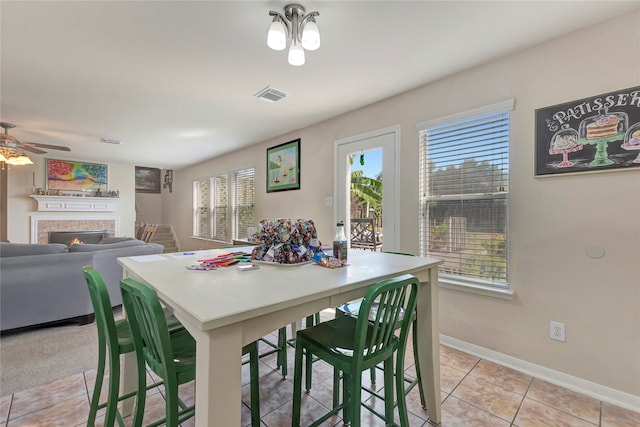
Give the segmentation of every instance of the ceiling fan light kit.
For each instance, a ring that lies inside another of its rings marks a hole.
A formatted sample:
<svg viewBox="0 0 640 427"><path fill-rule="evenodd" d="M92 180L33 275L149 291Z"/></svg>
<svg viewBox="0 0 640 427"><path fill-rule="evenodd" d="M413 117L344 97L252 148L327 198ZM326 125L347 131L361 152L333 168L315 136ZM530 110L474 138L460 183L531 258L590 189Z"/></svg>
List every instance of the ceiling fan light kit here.
<svg viewBox="0 0 640 427"><path fill-rule="evenodd" d="M0 133L0 162L4 170L5 164L14 166L29 165L33 164L32 160L24 154L24 151L29 151L36 154L42 154L47 153L37 147L67 151L71 151L68 147L30 142L22 142L8 134L8 130L14 128L14 124L4 122L0 122L0 127L4 128L4 133Z"/></svg>
<svg viewBox="0 0 640 427"><path fill-rule="evenodd" d="M267 45L274 50L284 50L289 42L288 63L299 67L305 63L305 50L317 50L320 46L320 37L318 27L315 18L320 15L317 11L306 13L304 7L298 4L290 4L284 7L285 14L284 15L276 11L270 11L269 14L273 19L267 35Z"/></svg>

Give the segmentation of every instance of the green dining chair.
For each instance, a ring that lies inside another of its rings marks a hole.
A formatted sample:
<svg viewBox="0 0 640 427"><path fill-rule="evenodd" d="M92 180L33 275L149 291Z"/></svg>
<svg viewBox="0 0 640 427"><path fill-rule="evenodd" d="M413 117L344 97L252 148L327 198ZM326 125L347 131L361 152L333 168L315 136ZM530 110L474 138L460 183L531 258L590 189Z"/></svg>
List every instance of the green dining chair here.
<svg viewBox="0 0 640 427"><path fill-rule="evenodd" d="M120 366L120 355L134 351L133 340L127 319L115 320L113 315L112 306L107 288L103 279L99 272L90 266L84 266L83 270L95 315L95 321L98 333L98 360L95 383L90 404L90 409L86 426L91 427L95 425L96 416L99 409L107 408L103 425L107 427L114 426L116 419L120 426L124 427L124 421L118 409L118 402L134 396L136 391L119 396ZM163 310L169 328L172 332L184 329L178 320L167 310ZM107 362L109 366L109 381L106 401L100 404L100 398ZM152 385L148 388L156 387Z"/></svg>
<svg viewBox="0 0 640 427"><path fill-rule="evenodd" d="M426 410L426 403L422 386L421 374L418 353L417 316L415 311L411 315L412 321L412 343L416 374L416 378L414 379L405 376L404 380L407 385L405 387L405 395L408 395L415 386L418 386L421 404ZM357 317L359 312L362 300L349 302L336 307L336 316L344 315L347 316ZM380 365L370 369L371 385L376 385L376 369L380 369ZM378 391L368 387L364 387L364 390L378 398L385 399ZM362 404L379 417L383 418L380 413L370 406L364 403ZM385 252L389 253L408 256L413 256L415 255L398 252ZM404 317L404 312L402 312L400 317ZM374 302L374 310L377 309ZM337 398L334 395L334 400Z"/></svg>
<svg viewBox="0 0 640 427"><path fill-rule="evenodd" d="M132 279L125 279L120 282L124 304L129 320L138 368L138 384L137 403L133 421L133 427L142 426L146 396L145 390L146 380L145 363L158 376L163 380L165 389L165 417L147 426L154 427L165 423L167 427L176 427L181 423L195 415L195 405L187 406L180 400L177 386L195 380L196 354L196 342L187 330L177 333L169 333L159 300L155 292L147 286ZM258 356L257 341L243 347L242 354L249 354L250 362L251 414L251 427L259 427L260 419Z"/></svg>
<svg viewBox="0 0 640 427"><path fill-rule="evenodd" d="M302 387L302 371L303 357L306 353L305 365L308 374L312 368L312 354L334 367L334 389L337 385L336 379L342 372L342 403L334 401L332 410L310 425L317 426L342 411L344 423L356 427L360 427L362 373L381 363L384 365L385 421L387 425L394 424L394 354L396 359L395 373L404 373L404 355L412 316L403 316L402 313L411 313L415 310L419 283L417 278L408 274L378 282L369 289L362 301L358 317L342 316L298 332L296 338L292 426L296 427L300 426ZM408 426L408 419L404 388L404 379L402 374L397 374L395 380L398 412L401 426Z"/></svg>

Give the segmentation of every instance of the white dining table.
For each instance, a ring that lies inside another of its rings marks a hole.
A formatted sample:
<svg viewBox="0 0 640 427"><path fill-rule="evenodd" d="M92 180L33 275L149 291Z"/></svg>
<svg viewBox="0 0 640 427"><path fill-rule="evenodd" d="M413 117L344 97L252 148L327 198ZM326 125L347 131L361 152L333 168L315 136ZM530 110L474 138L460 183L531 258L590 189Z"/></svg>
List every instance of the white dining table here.
<svg viewBox="0 0 640 427"><path fill-rule="evenodd" d="M236 265L209 271L190 270L185 267L197 264L200 259L212 258L230 251L242 251L250 253L252 247L118 258L126 278L132 278L148 285L155 290L159 297L174 313L196 340L195 425L205 427L241 426L241 347L301 318L328 308L362 297L371 285L383 279L407 273L415 275L420 281L417 306L419 357L428 415L431 422L439 423L441 419L440 396L438 310L438 282L437 267L441 260L361 250L350 250L347 266L335 269L326 268L312 263L301 265L272 265L261 263L257 270L239 271ZM135 389L135 364L130 356L125 359L123 370L123 388Z"/></svg>

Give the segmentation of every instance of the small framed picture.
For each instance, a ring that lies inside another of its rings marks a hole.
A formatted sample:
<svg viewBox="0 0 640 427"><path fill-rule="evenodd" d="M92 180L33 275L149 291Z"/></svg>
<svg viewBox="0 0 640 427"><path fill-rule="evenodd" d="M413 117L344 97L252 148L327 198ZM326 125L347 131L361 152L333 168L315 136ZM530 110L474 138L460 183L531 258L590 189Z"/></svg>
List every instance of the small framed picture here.
<svg viewBox="0 0 640 427"><path fill-rule="evenodd" d="M300 139L296 139L267 149L266 179L267 183L267 193L281 191L300 189Z"/></svg>
<svg viewBox="0 0 640 427"><path fill-rule="evenodd" d="M161 173L160 169L156 168L143 167L135 166L135 191L139 193L161 193Z"/></svg>

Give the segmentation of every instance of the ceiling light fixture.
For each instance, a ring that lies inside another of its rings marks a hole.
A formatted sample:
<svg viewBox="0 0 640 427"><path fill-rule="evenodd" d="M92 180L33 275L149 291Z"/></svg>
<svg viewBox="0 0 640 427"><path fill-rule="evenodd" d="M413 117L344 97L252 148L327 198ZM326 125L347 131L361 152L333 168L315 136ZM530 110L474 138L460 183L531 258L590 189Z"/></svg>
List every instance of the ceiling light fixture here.
<svg viewBox="0 0 640 427"><path fill-rule="evenodd" d="M288 62L292 65L297 66L302 66L305 62L305 50L317 50L320 46L320 37L318 27L315 18L319 13L315 11L305 14L305 8L298 4L291 4L284 7L285 14L283 15L276 11L270 11L268 15L273 16L273 20L269 29L267 39L267 45L274 50L284 50L289 42Z"/></svg>
<svg viewBox="0 0 640 427"><path fill-rule="evenodd" d="M0 159L1 169L4 170L5 168L5 164L14 166L29 165L33 164L32 160L28 157L22 153L18 153L14 148L8 147L0 147Z"/></svg>
<svg viewBox="0 0 640 427"><path fill-rule="evenodd" d="M54 149L64 151L71 151L68 147L55 145L20 141L16 138L8 134L8 130L14 128L16 125L5 122L0 122L0 127L4 128L4 133L0 133L0 164L3 171L5 168L5 164L18 166L23 165L29 165L33 164L30 158L23 154L25 150L36 154L42 154L47 153L40 148Z"/></svg>

